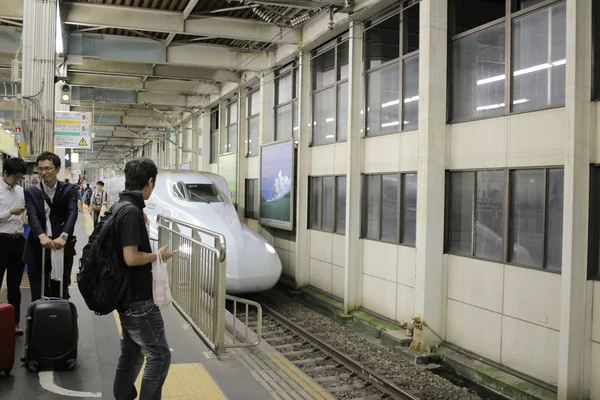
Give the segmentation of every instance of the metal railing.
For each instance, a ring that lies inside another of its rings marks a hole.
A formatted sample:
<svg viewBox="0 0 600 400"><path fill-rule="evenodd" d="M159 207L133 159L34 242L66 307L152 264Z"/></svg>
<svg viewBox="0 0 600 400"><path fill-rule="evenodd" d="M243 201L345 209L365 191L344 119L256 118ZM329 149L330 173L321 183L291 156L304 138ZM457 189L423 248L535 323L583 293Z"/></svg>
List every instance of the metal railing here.
<svg viewBox="0 0 600 400"><path fill-rule="evenodd" d="M227 295L227 300L233 301L233 312L231 325L232 337L233 342L230 344L226 344L226 348L247 347L252 347L256 346L261 342L262 336L262 308L259 303L252 301L229 295ZM244 329L244 333L242 342L238 342L238 332L236 328L237 320L237 304L239 303L245 305L244 312L244 318L242 322ZM256 332L249 328L249 322L250 306L255 307L257 312L256 319ZM251 342L248 340L254 340Z"/></svg>
<svg viewBox="0 0 600 400"><path fill-rule="evenodd" d="M226 295L226 243L223 235L171 217L157 215L158 237L157 250L167 244L170 250L176 250L175 255L168 262L168 268L174 305L213 352L218 355L223 354L226 348L237 347L249 347L258 345L261 340L261 326L257 327L256 333L249 335L247 326L250 306L255 307L260 318L263 311L258 303L232 296ZM233 328L233 343L225 343L226 309L225 305L226 299L234 301ZM245 304L245 312L246 329L243 342L237 342L238 333L236 329L237 303Z"/></svg>

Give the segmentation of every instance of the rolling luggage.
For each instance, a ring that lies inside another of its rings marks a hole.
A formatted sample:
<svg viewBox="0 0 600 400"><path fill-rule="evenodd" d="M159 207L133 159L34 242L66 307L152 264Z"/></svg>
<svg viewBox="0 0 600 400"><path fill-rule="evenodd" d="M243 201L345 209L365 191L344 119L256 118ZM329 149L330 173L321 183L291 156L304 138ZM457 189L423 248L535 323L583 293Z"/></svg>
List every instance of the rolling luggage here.
<svg viewBox="0 0 600 400"><path fill-rule="evenodd" d="M7 375L9 375L14 365L15 349L15 311L13 306L8 303L0 303L0 372L3 372Z"/></svg>
<svg viewBox="0 0 600 400"><path fill-rule="evenodd" d="M78 339L77 310L74 304L67 300L60 298L45 297L32 303L27 310L25 340L25 356L22 360L30 371L35 372L42 368L50 367L54 369L73 369L76 363L78 350ZM45 248L42 255L42 296L46 290L45 280ZM60 284L60 295L63 295L64 276Z"/></svg>

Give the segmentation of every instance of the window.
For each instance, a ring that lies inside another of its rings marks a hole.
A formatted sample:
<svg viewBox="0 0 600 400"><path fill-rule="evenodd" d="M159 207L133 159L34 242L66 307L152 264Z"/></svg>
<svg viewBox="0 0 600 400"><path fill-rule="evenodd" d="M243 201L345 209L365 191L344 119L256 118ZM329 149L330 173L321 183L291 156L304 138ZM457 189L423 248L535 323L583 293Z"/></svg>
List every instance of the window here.
<svg viewBox="0 0 600 400"><path fill-rule="evenodd" d="M225 142L221 149L222 153L221 154L233 152L237 152L238 130L238 103L236 98L226 105L226 121Z"/></svg>
<svg viewBox="0 0 600 400"><path fill-rule="evenodd" d="M247 157L259 156L259 133L260 125L259 127L260 109L260 89L256 89L248 93L247 98L247 132L246 153Z"/></svg>
<svg viewBox="0 0 600 400"><path fill-rule="evenodd" d="M219 109L220 108L216 107L210 110L210 124L211 128L210 141L210 163L217 163L218 152L219 144Z"/></svg>
<svg viewBox="0 0 600 400"><path fill-rule="evenodd" d="M298 74L296 61L276 73L275 82L275 140L277 141L292 138L297 139L298 129L298 107L297 103L298 91Z"/></svg>
<svg viewBox="0 0 600 400"><path fill-rule="evenodd" d="M259 208L258 189L258 179L245 179L245 218L252 219L258 219Z"/></svg>
<svg viewBox="0 0 600 400"><path fill-rule="evenodd" d="M398 244L414 246L416 237L416 215L417 175L413 173L403 174L393 173L395 174L363 175L362 204L362 237L369 239Z"/></svg>
<svg viewBox="0 0 600 400"><path fill-rule="evenodd" d="M366 136L375 136L409 130L418 129L418 71L419 59L418 55L419 35L419 4L417 3L394 14L371 21L365 32L366 109L366 115L365 122Z"/></svg>
<svg viewBox="0 0 600 400"><path fill-rule="evenodd" d="M592 72L592 101L600 101L600 62L596 61L600 59L600 2L594 0L592 3Z"/></svg>
<svg viewBox="0 0 600 400"><path fill-rule="evenodd" d="M600 199L600 166L596 165L592 165L590 172L590 182L589 215L588 242L588 279L600 280L600 210L598 206Z"/></svg>
<svg viewBox="0 0 600 400"><path fill-rule="evenodd" d="M564 1L531 0L455 0L453 6L454 21L450 21L451 47L449 54L452 71L450 77L450 122L458 122L504 115L508 112L524 112L565 105L566 33L566 7ZM507 44L505 34L510 27L511 42ZM507 2L510 2L512 13L506 18ZM510 85L506 83L507 69L511 76Z"/></svg>
<svg viewBox="0 0 600 400"><path fill-rule="evenodd" d="M190 202L200 202L205 203L220 202L224 202L224 196L214 184L210 183L184 183L180 181L173 185L172 188L173 196L180 199Z"/></svg>
<svg viewBox="0 0 600 400"><path fill-rule="evenodd" d="M313 145L324 145L347 140L348 94L348 36L344 35L333 42L318 49L313 54L311 70L312 74L312 116L313 120L312 129Z"/></svg>
<svg viewBox="0 0 600 400"><path fill-rule="evenodd" d="M449 253L470 256L488 260L556 271L561 271L562 242L563 192L563 168L541 168L537 169L510 170L508 174L505 170L492 170L461 172L449 172L449 205L448 228L446 245ZM508 204L504 201L508 190Z"/></svg>
<svg viewBox="0 0 600 400"><path fill-rule="evenodd" d="M345 176L326 176L322 177L310 177L309 229L345 234L346 194L346 180Z"/></svg>

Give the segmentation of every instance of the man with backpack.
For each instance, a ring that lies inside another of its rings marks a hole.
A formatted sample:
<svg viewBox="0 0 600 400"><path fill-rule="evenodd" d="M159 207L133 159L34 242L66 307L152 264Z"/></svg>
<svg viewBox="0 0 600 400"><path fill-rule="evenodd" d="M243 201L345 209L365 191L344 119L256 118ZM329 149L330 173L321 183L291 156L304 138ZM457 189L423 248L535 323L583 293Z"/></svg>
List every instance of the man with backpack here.
<svg viewBox="0 0 600 400"><path fill-rule="evenodd" d="M125 191L120 193L120 200L111 210L116 237L114 238L122 252L122 263L130 268L124 302L118 309L122 329L121 354L118 362L114 386L114 395L117 400L136 399L137 393L134 384L139 373L145 356L147 361L142 381L140 399L161 399L162 388L167 376L171 359L170 349L167 343L162 316L153 299L153 286L152 263L157 261L159 255L164 262L174 255L167 250L167 246L162 247L157 254L152 252L149 238L144 219L143 209L145 205L144 201L150 197L154 189L158 170L153 161L147 158L130 160L125 167ZM131 203L126 206L120 203Z"/></svg>

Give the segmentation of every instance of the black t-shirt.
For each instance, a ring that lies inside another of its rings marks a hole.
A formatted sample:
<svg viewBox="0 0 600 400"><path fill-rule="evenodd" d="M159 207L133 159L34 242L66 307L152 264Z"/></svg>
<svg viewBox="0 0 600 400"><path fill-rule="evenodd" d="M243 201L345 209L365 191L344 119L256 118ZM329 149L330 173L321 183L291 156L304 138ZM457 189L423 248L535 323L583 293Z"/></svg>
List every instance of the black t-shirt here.
<svg viewBox="0 0 600 400"><path fill-rule="evenodd" d="M127 207L126 209L120 210L117 216L117 230L121 249L128 246L137 246L139 251L149 253L153 252L152 251L148 234L144 221L142 210L131 207ZM130 267L130 275L129 292L125 303L129 303L153 299L153 291L152 287L153 283L152 268L152 263L141 266Z"/></svg>

